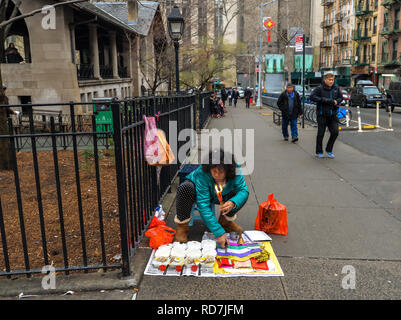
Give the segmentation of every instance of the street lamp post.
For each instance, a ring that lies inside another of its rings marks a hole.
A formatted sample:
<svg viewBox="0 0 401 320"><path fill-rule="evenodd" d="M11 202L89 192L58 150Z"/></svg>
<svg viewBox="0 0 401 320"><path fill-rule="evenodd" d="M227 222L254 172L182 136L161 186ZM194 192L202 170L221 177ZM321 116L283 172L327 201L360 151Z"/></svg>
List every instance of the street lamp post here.
<svg viewBox="0 0 401 320"><path fill-rule="evenodd" d="M262 80L262 52L263 32L263 28L262 30L263 22L263 7L279 0L273 0L265 3L261 2L261 9L260 24L259 22L260 28L260 34L259 53L259 59L258 57L259 63L259 67L258 92L257 107L261 107L261 98L262 84L261 86Z"/></svg>
<svg viewBox="0 0 401 320"><path fill-rule="evenodd" d="M174 43L175 51L176 76L176 93L178 94L180 91L179 68L179 41L181 40L184 30L184 19L181 14L177 5L175 5L172 10L168 18L168 26L169 34Z"/></svg>

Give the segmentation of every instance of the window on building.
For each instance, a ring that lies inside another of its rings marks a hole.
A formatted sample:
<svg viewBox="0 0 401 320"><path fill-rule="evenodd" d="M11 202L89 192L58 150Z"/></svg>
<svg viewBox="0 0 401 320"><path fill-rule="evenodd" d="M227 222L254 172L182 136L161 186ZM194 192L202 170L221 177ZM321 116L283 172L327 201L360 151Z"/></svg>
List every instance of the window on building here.
<svg viewBox="0 0 401 320"><path fill-rule="evenodd" d="M80 95L81 102L86 102L86 97L85 93L81 94Z"/></svg>
<svg viewBox="0 0 401 320"><path fill-rule="evenodd" d="M372 58L372 62L376 61L376 45L374 44L372 44L372 52L371 56Z"/></svg>
<svg viewBox="0 0 401 320"><path fill-rule="evenodd" d="M394 39L392 43L393 45L392 60L397 60L398 39Z"/></svg>
<svg viewBox="0 0 401 320"><path fill-rule="evenodd" d="M394 12L395 17L394 24L394 29L397 30L400 28L400 8L396 8Z"/></svg>
<svg viewBox="0 0 401 320"><path fill-rule="evenodd" d="M373 34L376 34L377 32L377 17L374 17L373 20Z"/></svg>
<svg viewBox="0 0 401 320"><path fill-rule="evenodd" d="M108 97L108 90L104 90L104 97Z"/></svg>

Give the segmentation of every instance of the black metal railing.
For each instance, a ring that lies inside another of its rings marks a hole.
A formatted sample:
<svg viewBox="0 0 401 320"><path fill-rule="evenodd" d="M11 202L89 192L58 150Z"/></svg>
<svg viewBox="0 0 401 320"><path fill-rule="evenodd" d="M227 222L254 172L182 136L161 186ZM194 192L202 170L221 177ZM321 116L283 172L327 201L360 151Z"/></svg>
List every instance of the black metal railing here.
<svg viewBox="0 0 401 320"><path fill-rule="evenodd" d="M107 66L101 65L100 68L100 76L104 79L108 79L113 78L113 68L111 66Z"/></svg>
<svg viewBox="0 0 401 320"><path fill-rule="evenodd" d="M94 68L93 64L79 64L75 67L77 67L77 75L79 80L85 80L94 79Z"/></svg>
<svg viewBox="0 0 401 320"><path fill-rule="evenodd" d="M110 116L108 122L102 121L100 113L89 115L84 124L75 113L84 105L92 105L92 103L79 103L36 105L28 105L42 109L62 106L68 109L68 117L49 114L50 124L48 130L42 130L42 124L36 125L34 111L28 107L28 128L22 131L16 130L15 119L8 118L8 132L0 132L0 144L8 143L13 169L0 172L0 231L1 235L0 260L0 275L9 278L18 275L30 276L42 273L42 268L53 261L56 272L68 274L73 271L121 269L124 276L129 274L131 260L154 214L155 209L169 191L183 161L182 154L189 156L190 148L179 153L182 148L193 145L193 137L187 135L183 138L179 133L188 128L191 132L204 126L210 114L209 108L210 92L198 97L194 95L140 98L102 102L104 112ZM147 165L144 156L144 127L143 115L156 116L158 128L163 130L176 158L176 163L158 168ZM20 153L17 146L23 138L29 141ZM49 140L47 147L41 149L39 142L43 139ZM196 99L203 103L204 108L196 110ZM80 139L85 138L88 142L85 149L80 144ZM64 140L72 141L70 148L65 148ZM202 120L197 124L197 113ZM102 142L107 140L108 150Z"/></svg>
<svg viewBox="0 0 401 320"><path fill-rule="evenodd" d="M128 78L128 74L127 67L120 67L119 65L118 70L118 74L120 78Z"/></svg>

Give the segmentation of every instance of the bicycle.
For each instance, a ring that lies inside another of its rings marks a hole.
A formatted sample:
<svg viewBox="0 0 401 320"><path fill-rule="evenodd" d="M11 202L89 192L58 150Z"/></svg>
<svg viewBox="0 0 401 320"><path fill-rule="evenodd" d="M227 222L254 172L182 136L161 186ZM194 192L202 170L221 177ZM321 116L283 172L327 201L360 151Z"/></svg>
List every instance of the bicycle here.
<svg viewBox="0 0 401 320"><path fill-rule="evenodd" d="M342 125L346 125L347 120L346 118L347 110L348 112L348 117L350 122L352 118L352 111L349 109L347 109L339 107L337 113L338 122Z"/></svg>

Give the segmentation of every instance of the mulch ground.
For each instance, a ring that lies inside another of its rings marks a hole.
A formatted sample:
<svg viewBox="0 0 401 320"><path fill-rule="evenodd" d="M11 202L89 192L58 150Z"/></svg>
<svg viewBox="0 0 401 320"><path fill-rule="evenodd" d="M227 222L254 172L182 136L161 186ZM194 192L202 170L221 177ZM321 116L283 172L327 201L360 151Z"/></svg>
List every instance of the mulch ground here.
<svg viewBox="0 0 401 320"><path fill-rule="evenodd" d="M17 156L25 229L31 269L41 269L45 266L44 259L33 161L31 152L20 152ZM64 267L63 253L55 174L53 160L53 155L51 151L39 151L38 157L45 229L49 262L56 267ZM59 151L58 156L66 241L69 261L69 266L78 266L83 265L83 257L74 164L73 151ZM102 264L98 205L94 164L93 160L85 161L84 151L79 151L80 175L83 215L88 265ZM112 152L104 150L105 155L100 159L100 173L104 231L107 264L112 264L116 262L113 257L120 253L120 236L115 168L114 159ZM11 270L21 270L25 269L19 214L13 171L0 171L0 191L8 249ZM0 245L0 269L5 271L3 245Z"/></svg>

